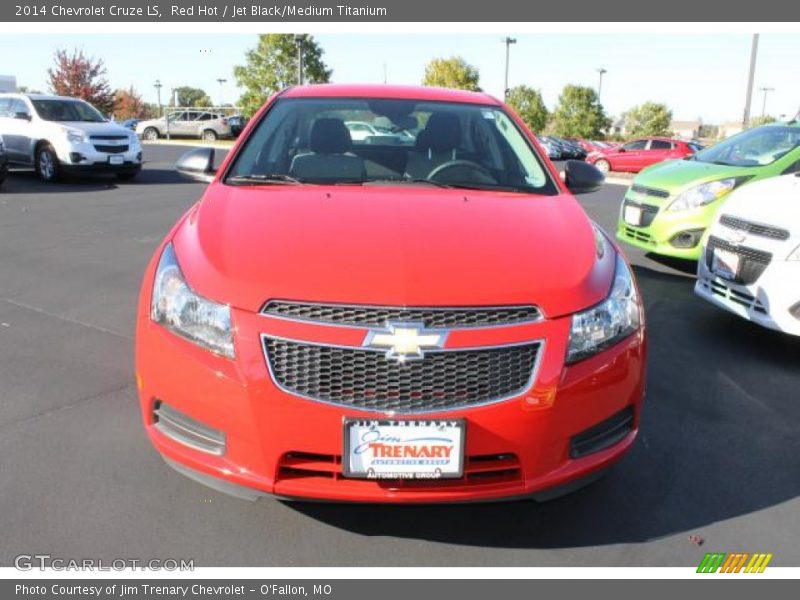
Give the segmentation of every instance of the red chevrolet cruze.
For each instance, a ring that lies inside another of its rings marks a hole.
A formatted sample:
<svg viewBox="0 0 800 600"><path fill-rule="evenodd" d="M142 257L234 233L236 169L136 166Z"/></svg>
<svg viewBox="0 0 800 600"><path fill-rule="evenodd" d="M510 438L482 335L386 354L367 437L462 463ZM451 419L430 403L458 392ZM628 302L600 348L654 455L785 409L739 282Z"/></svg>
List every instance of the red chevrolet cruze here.
<svg viewBox="0 0 800 600"><path fill-rule="evenodd" d="M182 158L177 169L189 177L211 182L202 197L173 227L146 268L138 311L136 367L144 426L153 444L171 466L194 479L246 499L268 494L291 498L370 502L455 502L523 497L550 499L596 478L630 448L637 433L643 395L646 348L642 306L634 277L620 250L584 212L571 194L596 190L604 178L593 166L568 161L563 181L519 118L498 100L481 93L415 87L323 85L292 88L274 96L253 119L223 163L215 168L213 149L196 149ZM351 136L352 124L371 124L377 135Z"/></svg>
<svg viewBox="0 0 800 600"><path fill-rule="evenodd" d="M622 145L601 149L595 149L588 154L586 161L596 166L601 172L606 173L612 171L637 173L648 166L667 160L681 159L692 154L701 148L697 143L676 139L657 137L635 139Z"/></svg>

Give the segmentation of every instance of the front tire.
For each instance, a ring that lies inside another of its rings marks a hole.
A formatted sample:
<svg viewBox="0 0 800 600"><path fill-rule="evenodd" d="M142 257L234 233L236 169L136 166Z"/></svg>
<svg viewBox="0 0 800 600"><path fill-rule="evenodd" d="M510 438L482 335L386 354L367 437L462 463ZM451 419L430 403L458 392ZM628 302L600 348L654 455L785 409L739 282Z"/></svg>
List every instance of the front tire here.
<svg viewBox="0 0 800 600"><path fill-rule="evenodd" d="M605 175L609 173L611 169L610 163L604 159L600 159L595 162L594 166L599 170Z"/></svg>
<svg viewBox="0 0 800 600"><path fill-rule="evenodd" d="M204 141L208 141L212 142L217 140L217 135L215 131L208 129L203 131L202 136L201 136Z"/></svg>
<svg viewBox="0 0 800 600"><path fill-rule="evenodd" d="M147 127L141 137L146 141L155 141L159 139L160 135L157 129L152 127Z"/></svg>
<svg viewBox="0 0 800 600"><path fill-rule="evenodd" d="M37 149L35 165L37 174L39 178L46 182L53 182L59 177L59 163L58 158L53 148L48 144L44 144Z"/></svg>

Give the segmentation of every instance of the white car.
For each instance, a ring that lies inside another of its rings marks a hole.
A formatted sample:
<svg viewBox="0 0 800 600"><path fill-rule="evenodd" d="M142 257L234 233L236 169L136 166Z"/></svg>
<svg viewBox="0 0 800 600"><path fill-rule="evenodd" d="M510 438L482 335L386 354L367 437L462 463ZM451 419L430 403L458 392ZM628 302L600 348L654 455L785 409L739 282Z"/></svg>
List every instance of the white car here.
<svg viewBox="0 0 800 600"><path fill-rule="evenodd" d="M137 136L120 125L107 121L100 112L83 100L59 96L16 94L0 94L0 135L4 139L9 165L17 167L32 167L44 181L53 181L62 173L106 172L115 174L121 179L130 179L140 171L142 164L142 151Z"/></svg>
<svg viewBox="0 0 800 600"><path fill-rule="evenodd" d="M729 311L763 326L795 335L800 335L800 173L765 179L742 187L733 192L721 208L711 227L698 268L698 276L695 291L699 296Z"/></svg>

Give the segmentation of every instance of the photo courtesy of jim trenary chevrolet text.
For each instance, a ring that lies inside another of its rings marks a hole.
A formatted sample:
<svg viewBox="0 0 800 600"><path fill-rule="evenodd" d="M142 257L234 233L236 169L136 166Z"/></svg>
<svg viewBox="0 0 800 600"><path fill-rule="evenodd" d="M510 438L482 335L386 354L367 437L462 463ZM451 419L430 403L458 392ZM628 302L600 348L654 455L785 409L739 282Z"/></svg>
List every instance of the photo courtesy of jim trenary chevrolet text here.
<svg viewBox="0 0 800 600"><path fill-rule="evenodd" d="M771 0L747 5L714 0L522 2L431 1L17 0L0 5L0 599L365 598L503 598L624 593L671 599L709 592L750 597L800 577L800 62L800 6Z"/></svg>

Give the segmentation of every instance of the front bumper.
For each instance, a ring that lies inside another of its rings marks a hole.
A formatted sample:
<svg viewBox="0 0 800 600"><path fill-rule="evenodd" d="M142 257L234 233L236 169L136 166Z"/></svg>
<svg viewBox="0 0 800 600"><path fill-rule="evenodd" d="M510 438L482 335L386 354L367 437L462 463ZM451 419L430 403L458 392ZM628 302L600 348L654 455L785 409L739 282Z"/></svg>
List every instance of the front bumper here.
<svg viewBox="0 0 800 600"><path fill-rule="evenodd" d="M64 141L53 145L59 160L59 167L63 172L76 174L85 173L133 173L139 171L142 166L142 149L138 142L128 142L110 152L98 149L99 142L72 143ZM125 147L125 151L119 151ZM121 159L122 163L117 164Z"/></svg>
<svg viewBox="0 0 800 600"><path fill-rule="evenodd" d="M786 253L785 248L783 253L774 255L772 261L757 280L751 285L740 284L720 277L709 270L705 260L699 260L697 281L695 285L695 294L721 308L764 327L794 335L800 336L800 320L792 314L791 309L800 303L800 263L784 260Z"/></svg>
<svg viewBox="0 0 800 600"><path fill-rule="evenodd" d="M655 254L690 260L699 260L702 254L703 244L707 236L707 230L714 216L714 210L707 207L683 211L666 211L668 200L659 205L651 200L645 200L641 203L659 209L648 224L639 226L628 224L624 219L624 201L620 211L616 237L623 242ZM686 235L694 236L689 248L682 246L677 240Z"/></svg>
<svg viewBox="0 0 800 600"><path fill-rule="evenodd" d="M254 495L271 494L282 497L357 502L400 502L417 503L485 501L528 496L592 476L616 461L630 448L636 436L643 393L646 347L643 329L601 354L571 366L563 366L570 320L564 318L511 327L470 331L483 345L545 339L545 346L533 387L518 397L488 405L424 415L426 419L465 419L465 475L459 479L406 481L349 479L342 473L343 421L347 417L386 418L386 413L366 412L305 399L279 389L270 376L260 336L265 334L305 340L311 335L335 344L331 336L348 336L347 328L318 328L234 309L232 315L237 332L235 361L215 356L149 321L149 292L141 294L137 330L137 374L143 422L149 438L166 460L199 480L218 479L221 486L250 490ZM154 421L154 403L160 401L225 436L224 453L204 452L164 434ZM572 438L628 408L633 414L630 429L610 446L576 459L570 456Z"/></svg>

